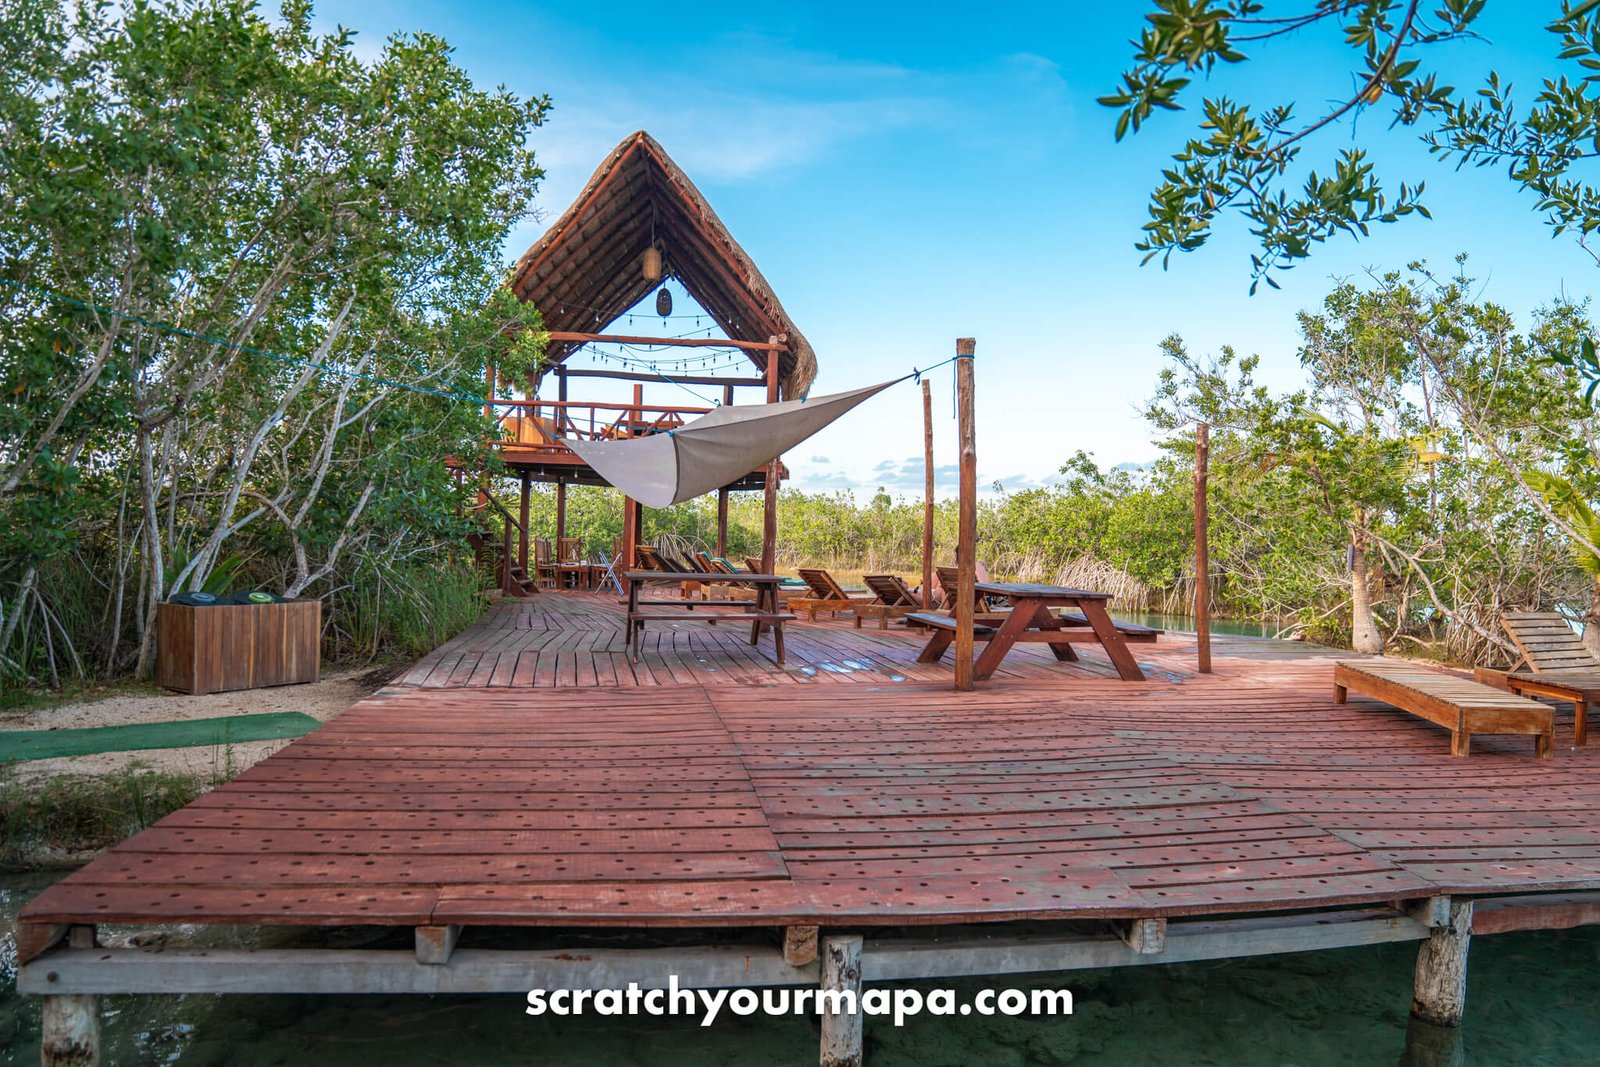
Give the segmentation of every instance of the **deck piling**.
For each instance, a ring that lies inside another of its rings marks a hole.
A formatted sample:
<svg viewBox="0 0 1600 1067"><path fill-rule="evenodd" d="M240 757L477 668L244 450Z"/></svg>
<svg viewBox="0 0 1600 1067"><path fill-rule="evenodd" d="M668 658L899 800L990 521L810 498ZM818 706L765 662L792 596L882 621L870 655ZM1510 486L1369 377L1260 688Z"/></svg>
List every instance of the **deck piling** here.
<svg viewBox="0 0 1600 1067"><path fill-rule="evenodd" d="M41 1067L97 1067L100 1063L100 1011L99 996L91 994L59 994L42 997ZM87 925L74 925L69 928L67 939L68 947L76 949L91 949L95 947L95 927Z"/></svg>
<svg viewBox="0 0 1600 1067"><path fill-rule="evenodd" d="M1449 905L1447 921L1432 928L1429 938L1421 944L1416 965L1413 1002L1411 1014L1415 1018L1438 1027L1458 1027L1465 1011L1467 960L1472 930L1473 902L1452 900Z"/></svg>
<svg viewBox="0 0 1600 1067"><path fill-rule="evenodd" d="M856 1010L848 1012L832 1010L836 1005L827 996L821 997L821 1067L860 1067L863 1062L863 1017L860 1011L863 939L859 936L834 936L822 940L820 989L824 994L849 992L855 1003L848 1005Z"/></svg>

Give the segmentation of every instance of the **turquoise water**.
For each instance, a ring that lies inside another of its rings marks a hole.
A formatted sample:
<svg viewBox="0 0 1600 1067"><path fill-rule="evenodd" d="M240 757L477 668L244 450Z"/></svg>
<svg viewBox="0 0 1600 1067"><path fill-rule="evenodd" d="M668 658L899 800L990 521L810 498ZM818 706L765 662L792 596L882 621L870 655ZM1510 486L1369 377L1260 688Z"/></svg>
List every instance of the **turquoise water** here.
<svg viewBox="0 0 1600 1067"><path fill-rule="evenodd" d="M952 983L966 997L983 986L1067 988L1074 994L1074 1015L1060 1018L919 1017L898 1029L883 1020L867 1021L867 1059L871 1067L957 1067L961 1065L1325 1065L1579 1065L1600 1063L1600 928L1479 938L1471 948L1467 1021L1458 1038L1462 1059L1421 1054L1441 1037L1447 1047L1457 1038L1407 1024L1415 945L1403 944L1221 962L1069 973L1035 981L1022 976ZM817 1062L817 1032L806 1018L724 1018L707 1030L683 1019L528 1018L520 996L465 997L122 996L105 998L104 1061L109 1067L147 1064L336 1067L353 1064L566 1065L677 1067L764 1064L809 1067ZM5 941L0 1008L0 1063L38 1064L39 1001L14 993L11 923L22 904L61 874L0 875L0 915ZM320 933L321 943L369 944L371 935L355 930ZM237 944L238 931L210 935Z"/></svg>
<svg viewBox="0 0 1600 1067"><path fill-rule="evenodd" d="M1284 621L1269 620L1260 622L1246 619L1213 618L1210 622L1211 633L1245 636L1273 637L1290 625ZM1191 633L1195 632L1195 618L1188 616L1150 613L1139 614L1112 612L1117 619L1167 630Z"/></svg>

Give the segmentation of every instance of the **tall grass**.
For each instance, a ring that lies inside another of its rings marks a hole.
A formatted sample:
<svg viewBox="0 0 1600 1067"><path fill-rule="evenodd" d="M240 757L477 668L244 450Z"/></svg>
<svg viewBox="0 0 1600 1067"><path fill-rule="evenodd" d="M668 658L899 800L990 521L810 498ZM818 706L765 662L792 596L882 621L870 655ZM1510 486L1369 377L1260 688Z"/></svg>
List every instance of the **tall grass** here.
<svg viewBox="0 0 1600 1067"><path fill-rule="evenodd" d="M436 566L418 566L407 569L369 569L358 574L352 583L329 598L328 611L330 624L324 640L330 654L339 659L372 659L389 654L411 657L421 655L459 633L483 613L482 583L476 571L460 563L447 562Z"/></svg>
<svg viewBox="0 0 1600 1067"><path fill-rule="evenodd" d="M49 852L72 853L104 849L155 823L159 819L197 798L205 789L200 779L193 775L158 772L136 765L102 776L61 776L42 780L21 780L13 765L0 765L0 865L22 865Z"/></svg>

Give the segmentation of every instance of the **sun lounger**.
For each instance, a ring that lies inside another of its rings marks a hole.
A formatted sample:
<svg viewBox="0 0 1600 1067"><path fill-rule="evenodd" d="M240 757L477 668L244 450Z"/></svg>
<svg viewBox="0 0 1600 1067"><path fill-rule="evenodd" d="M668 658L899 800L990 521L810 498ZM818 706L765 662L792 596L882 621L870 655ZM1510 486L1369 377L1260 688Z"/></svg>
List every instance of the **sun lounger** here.
<svg viewBox="0 0 1600 1067"><path fill-rule="evenodd" d="M1340 661L1335 664L1335 703L1344 704L1350 692L1366 695L1444 727L1452 733L1452 756L1469 756L1472 736L1477 733L1534 734L1537 757L1550 758L1554 751L1554 718L1552 710L1538 702L1453 675L1397 660L1375 659L1358 661Z"/></svg>
<svg viewBox="0 0 1600 1067"><path fill-rule="evenodd" d="M814 622L819 611L826 611L835 615L840 611L850 611L859 606L875 603L875 598L870 596L851 596L825 569L801 568L797 571L809 590L806 596L789 598L789 609L797 614L802 611L806 612L808 619Z"/></svg>
<svg viewBox="0 0 1600 1067"><path fill-rule="evenodd" d="M1574 709L1574 744L1585 745L1588 704L1600 701L1600 663L1560 614L1553 612L1507 612L1501 623L1523 659L1511 670L1504 672L1480 667L1474 674L1481 681L1504 688L1520 695L1545 697L1573 703Z"/></svg>

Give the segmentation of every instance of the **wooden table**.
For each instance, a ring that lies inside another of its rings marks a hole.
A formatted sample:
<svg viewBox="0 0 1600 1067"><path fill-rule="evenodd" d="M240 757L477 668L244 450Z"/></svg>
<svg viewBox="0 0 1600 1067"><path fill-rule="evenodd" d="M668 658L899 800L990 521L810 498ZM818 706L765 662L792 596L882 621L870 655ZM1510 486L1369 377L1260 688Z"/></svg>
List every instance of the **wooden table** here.
<svg viewBox="0 0 1600 1067"><path fill-rule="evenodd" d="M1077 660L1072 643L1098 643L1103 647L1122 680L1144 680L1144 676L1123 635L1108 614L1106 606L1112 594L1031 583L978 582L974 588L982 595L1007 597L1012 607L994 623L986 622L974 625L974 639L988 641L973 667L976 680L989 679L1012 647L1019 642L1047 644L1057 659L1064 662ZM935 663L954 640L954 618L919 613L907 617L935 629L919 660ZM1076 609L1083 621L1058 616L1052 609L1062 607Z"/></svg>
<svg viewBox="0 0 1600 1067"><path fill-rule="evenodd" d="M785 661L783 622L794 620L795 616L781 612L778 606L778 590L783 578L772 574L646 571L629 570L623 576L628 585L627 606L628 647L631 660L637 663L639 636L646 621L702 621L714 624L728 618L751 623L750 644L757 645L763 631L770 626L774 635L776 664L782 665ZM692 582L743 586L753 594L753 598L733 600L656 599L640 602L640 591L647 583L672 583Z"/></svg>

